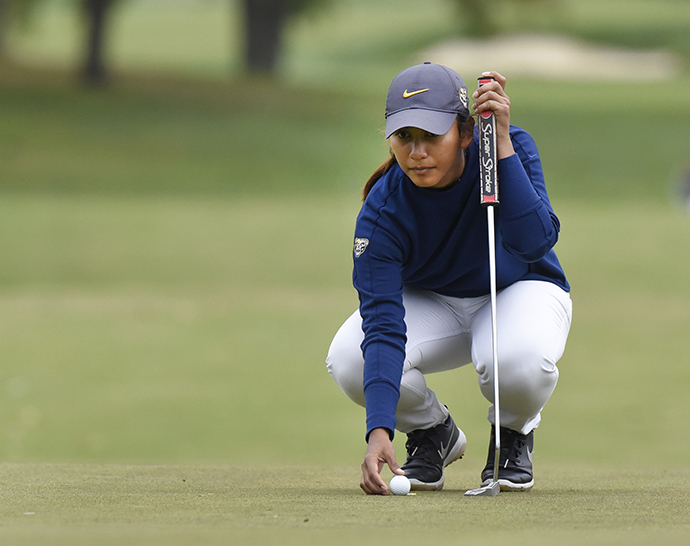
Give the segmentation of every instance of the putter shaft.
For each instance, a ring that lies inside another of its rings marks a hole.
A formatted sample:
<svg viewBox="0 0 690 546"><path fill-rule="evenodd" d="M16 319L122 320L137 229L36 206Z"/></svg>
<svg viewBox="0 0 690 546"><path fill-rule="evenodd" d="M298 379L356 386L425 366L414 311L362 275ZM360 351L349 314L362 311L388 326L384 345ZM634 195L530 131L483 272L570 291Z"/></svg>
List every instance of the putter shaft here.
<svg viewBox="0 0 690 546"><path fill-rule="evenodd" d="M501 446L500 435L500 407L499 384L497 329L497 286L496 273L495 228L494 206L489 205L487 209L487 213L489 248L490 292L491 318L492 344L494 395L494 418L495 440L495 450L493 476L492 482L483 487L464 492L466 496L496 496L500 491L500 486L498 479Z"/></svg>
<svg viewBox="0 0 690 546"><path fill-rule="evenodd" d="M498 483L498 474L500 458L501 441L500 440L500 408L499 385L498 356L497 331L497 303L496 257L495 242L495 229L494 206L487 206L487 212L489 251L490 285L491 313L492 347L494 391L494 414L495 436L495 458L493 474L493 481Z"/></svg>

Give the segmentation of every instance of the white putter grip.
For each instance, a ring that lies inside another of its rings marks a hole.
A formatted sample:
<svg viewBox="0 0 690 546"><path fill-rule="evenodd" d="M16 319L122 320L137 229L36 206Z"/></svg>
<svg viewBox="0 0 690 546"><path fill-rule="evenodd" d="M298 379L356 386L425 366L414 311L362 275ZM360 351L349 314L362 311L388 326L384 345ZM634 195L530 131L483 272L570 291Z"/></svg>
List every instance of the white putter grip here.
<svg viewBox="0 0 690 546"><path fill-rule="evenodd" d="M495 118L494 112L485 112L479 115L480 151L480 194L481 204L487 207L489 255L491 314L494 394L495 453L493 475L493 485L497 487L501 447L500 420L498 347L497 340L497 288L494 208L499 203L498 194ZM479 86L494 81L492 77L483 77L478 79Z"/></svg>

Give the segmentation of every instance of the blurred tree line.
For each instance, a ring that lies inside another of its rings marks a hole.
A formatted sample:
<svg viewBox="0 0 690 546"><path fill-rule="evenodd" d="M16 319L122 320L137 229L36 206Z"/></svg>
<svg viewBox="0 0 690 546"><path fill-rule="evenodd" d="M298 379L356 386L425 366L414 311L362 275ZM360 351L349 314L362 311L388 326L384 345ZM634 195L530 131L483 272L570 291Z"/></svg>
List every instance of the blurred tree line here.
<svg viewBox="0 0 690 546"><path fill-rule="evenodd" d="M335 0L239 0L242 6L244 17L244 63L248 73L271 75L275 73L282 48L285 28L290 19L307 10L317 7L329 7ZM543 16L554 12L563 0L447 0L458 8L459 28L464 35L479 37L490 36L501 32L500 16L502 11L507 8L524 12L528 17ZM100 85L106 82L108 74L107 47L108 25L113 6L124 0L71 0L78 3L82 16L85 37L81 73L86 83L93 85ZM0 0L0 53L2 53L6 29L9 24L26 23L37 5L50 0Z"/></svg>

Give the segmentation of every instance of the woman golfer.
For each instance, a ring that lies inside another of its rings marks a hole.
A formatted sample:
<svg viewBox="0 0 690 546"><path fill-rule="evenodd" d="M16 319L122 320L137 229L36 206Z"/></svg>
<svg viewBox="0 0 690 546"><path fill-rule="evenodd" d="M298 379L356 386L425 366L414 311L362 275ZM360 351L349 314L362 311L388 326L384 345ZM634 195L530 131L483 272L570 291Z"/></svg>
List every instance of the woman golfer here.
<svg viewBox="0 0 690 546"><path fill-rule="evenodd" d="M478 136L471 116L467 86L457 73L444 66L427 63L403 70L391 82L386 103L386 135L392 155L371 177L364 187L364 201L355 226L353 283L359 295L360 308L341 325L328 351L327 364L331 376L350 399L366 408L366 437L368 448L362 466L361 488L368 494L390 493L380 474L385 463L394 474L406 474L415 489L440 490L444 483L444 467L463 455L467 441L444 405L426 385L425 375L474 363L482 395L493 403L493 381L490 290L486 212L480 204ZM548 200L539 154L529 133L510 125L510 101L505 92L506 78L495 72L487 73L495 79L472 94L474 113L492 110L496 118L498 173L501 194L496 216L497 312L501 439L499 482L502 490L524 491L533 488L532 450L534 429L540 424L540 413L555 388L558 377L557 361L562 356L570 326L572 309L568 283L553 249L558 238L559 222ZM487 416L492 424L487 463L482 472L482 486L493 479L495 430L492 405ZM407 459L400 470L392 442L395 429L407 435Z"/></svg>

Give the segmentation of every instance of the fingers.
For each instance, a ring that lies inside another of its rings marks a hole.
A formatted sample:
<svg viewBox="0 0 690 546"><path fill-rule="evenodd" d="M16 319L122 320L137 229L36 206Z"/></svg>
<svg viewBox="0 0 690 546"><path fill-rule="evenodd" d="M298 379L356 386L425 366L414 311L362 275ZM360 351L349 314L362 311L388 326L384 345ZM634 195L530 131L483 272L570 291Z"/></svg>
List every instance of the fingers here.
<svg viewBox="0 0 690 546"><path fill-rule="evenodd" d="M494 81L484 84L473 93L473 97L476 101L472 106L473 110L478 114L488 110L493 111L498 117L505 116L509 117L510 107L510 99L505 92L506 78L497 72L485 72L483 75L494 77Z"/></svg>
<svg viewBox="0 0 690 546"><path fill-rule="evenodd" d="M360 484L360 486L365 493L369 495L388 495L389 491L385 481L381 478L380 473L383 467L383 461L375 460L367 456L362 464L362 478Z"/></svg>
<svg viewBox="0 0 690 546"><path fill-rule="evenodd" d="M387 485L380 475L384 465L388 466L394 474L405 474L398 464L395 455L395 451L388 431L384 429L376 429L369 435L368 449L361 467L362 469L362 475L360 486L365 493L371 495L388 495L389 491Z"/></svg>
<svg viewBox="0 0 690 546"><path fill-rule="evenodd" d="M499 84L505 91L506 83L506 78L502 75L499 73L495 71L488 71L482 73L482 76L489 76L499 83Z"/></svg>
<svg viewBox="0 0 690 546"><path fill-rule="evenodd" d="M389 469L391 470L393 474L400 475L404 475L405 471L400 467L395 459L393 460L388 462Z"/></svg>
<svg viewBox="0 0 690 546"><path fill-rule="evenodd" d="M496 121L497 145L497 156L499 160L515 153L510 137L510 114L511 102L509 97L505 92L506 78L498 72L492 71L484 72L481 76L491 76L495 80L483 85L474 92L473 97L476 100L472 107L476 114L482 114L483 112L490 111L494 113Z"/></svg>

